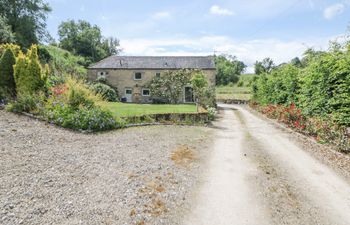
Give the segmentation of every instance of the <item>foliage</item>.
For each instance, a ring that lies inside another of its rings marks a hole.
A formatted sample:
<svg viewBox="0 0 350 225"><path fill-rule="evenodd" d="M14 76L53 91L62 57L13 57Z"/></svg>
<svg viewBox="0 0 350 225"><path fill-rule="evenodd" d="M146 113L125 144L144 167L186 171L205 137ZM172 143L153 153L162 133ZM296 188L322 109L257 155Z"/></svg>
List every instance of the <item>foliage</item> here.
<svg viewBox="0 0 350 225"><path fill-rule="evenodd" d="M270 104L268 103L277 104L284 104L288 105L292 103L297 101L298 79L298 69L290 64L287 64L272 71L270 75L262 74L256 81L252 87L253 94L253 98L258 102L262 104Z"/></svg>
<svg viewBox="0 0 350 225"><path fill-rule="evenodd" d="M208 82L203 72L201 71L195 71L192 75L191 82L194 92L194 94L197 100L197 103L201 106L205 108L211 107L215 107L215 92L213 92L211 87L208 87Z"/></svg>
<svg viewBox="0 0 350 225"><path fill-rule="evenodd" d="M102 107L103 103L102 97L96 94L82 81L71 77L66 79L65 83L51 88L50 89L51 94L46 103L45 116L48 120L60 126L72 129L78 130L97 131L101 131L116 128L118 125L110 112Z"/></svg>
<svg viewBox="0 0 350 225"><path fill-rule="evenodd" d="M288 106L278 105L268 104L270 105L260 105L255 102L251 102L250 106L264 114L270 118L275 119L287 125L291 128L302 133L309 135L315 138L318 142L325 143L331 143L338 147L339 150L347 152L350 152L350 140L346 133L345 128L336 123L329 117L307 117L303 115L301 109L299 109L293 104Z"/></svg>
<svg viewBox="0 0 350 225"><path fill-rule="evenodd" d="M68 74L75 77L79 79L86 79L86 70L83 65L85 64L85 59L79 56L75 56L69 52L60 48L53 46L40 46L39 49L40 61L43 63L48 63L50 68L50 72L49 81L51 86L53 86L63 82L64 81L64 77Z"/></svg>
<svg viewBox="0 0 350 225"><path fill-rule="evenodd" d="M0 44L0 55L4 54L4 53L7 49L11 49L15 57L16 56L18 55L20 50L20 46L19 46L15 44L11 44L7 43L8 44Z"/></svg>
<svg viewBox="0 0 350 225"><path fill-rule="evenodd" d="M118 101L118 97L116 91L114 89L107 85L102 83L97 83L92 85L91 84L92 91L93 89L95 93L101 95L103 99L110 102L114 102Z"/></svg>
<svg viewBox="0 0 350 225"><path fill-rule="evenodd" d="M16 61L13 53L11 49L7 49L3 55L0 59L0 99L9 98L13 98L16 94L16 87L14 78L14 74L13 65L14 65Z"/></svg>
<svg viewBox="0 0 350 225"><path fill-rule="evenodd" d="M150 83L149 85L150 87L151 96L155 98L163 98L167 99L170 103L177 104L181 99L181 98L183 91L183 87L188 84L190 84L190 80L192 76L193 71L191 70L178 70L174 71L166 71L163 76L159 77L154 77Z"/></svg>
<svg viewBox="0 0 350 225"><path fill-rule="evenodd" d="M275 65L274 64L273 60L270 58L266 58L261 61L262 62L256 61L255 65L255 74L259 75L265 73L270 73L273 69Z"/></svg>
<svg viewBox="0 0 350 225"><path fill-rule="evenodd" d="M66 105L61 104L57 104L51 108L47 113L48 120L60 126L76 130L91 131L101 131L110 130L118 127L119 126L116 121L113 117L110 112L104 110L99 107L84 108L80 108L74 109Z"/></svg>
<svg viewBox="0 0 350 225"><path fill-rule="evenodd" d="M340 146L346 146L345 129L350 126L350 55L346 45L342 45L337 43L333 43L328 51L323 52L308 49L301 60L302 67L295 66L293 62L284 65L274 69L270 74L263 74L255 81L252 87L254 100L259 104L263 105L281 105L288 106L294 103L300 110L302 115L307 118L306 127L308 131L311 135L315 135L321 140L333 143Z"/></svg>
<svg viewBox="0 0 350 225"><path fill-rule="evenodd" d="M6 109L11 112L18 113L26 112L29 113L36 110L37 108L38 101L37 98L31 95L25 95L18 97L16 101L12 102L11 103L7 105Z"/></svg>
<svg viewBox="0 0 350 225"><path fill-rule="evenodd" d="M208 111L208 116L209 120L213 121L214 120L217 113L216 108L212 107L210 107L206 110Z"/></svg>
<svg viewBox="0 0 350 225"><path fill-rule="evenodd" d="M7 22L6 18L0 16L0 44L3 43L11 43L15 42L15 35L12 31L11 26L8 25Z"/></svg>
<svg viewBox="0 0 350 225"><path fill-rule="evenodd" d="M92 25L86 21L80 20L76 22L72 20L60 23L58 34L59 32L60 47L71 52L75 54L86 58L86 65L88 65L92 62L96 62L104 58L114 54L118 53L119 40L115 38L105 38L102 36L100 28L96 25Z"/></svg>
<svg viewBox="0 0 350 225"><path fill-rule="evenodd" d="M231 56L220 55L215 57L215 62L217 70L216 83L218 85L226 85L230 83L236 83L239 79L239 75L243 73L246 67L246 65L235 57Z"/></svg>
<svg viewBox="0 0 350 225"><path fill-rule="evenodd" d="M33 45L28 51L27 55L24 55L21 51L17 57L15 66L14 67L14 74L16 85L18 95L32 95L39 91L45 91L46 85L46 77L42 73L42 69L39 60L37 52L37 46Z"/></svg>
<svg viewBox="0 0 350 225"><path fill-rule="evenodd" d="M66 89L67 90L62 93L62 99L65 104L74 109L76 109L80 107L84 107L89 108L99 105L103 102L102 98L100 95L96 95L83 81L72 78L68 78L65 84L64 85Z"/></svg>
<svg viewBox="0 0 350 225"><path fill-rule="evenodd" d="M241 80L239 80L239 82L237 84L238 87L243 87L244 86L244 82Z"/></svg>
<svg viewBox="0 0 350 225"><path fill-rule="evenodd" d="M15 35L16 43L25 48L30 47L33 43L37 43L40 41L46 40L50 38L48 33L46 30L46 23L47 15L51 10L48 4L41 0L2 0L0 3L0 16L6 18L8 25L12 27L12 31Z"/></svg>

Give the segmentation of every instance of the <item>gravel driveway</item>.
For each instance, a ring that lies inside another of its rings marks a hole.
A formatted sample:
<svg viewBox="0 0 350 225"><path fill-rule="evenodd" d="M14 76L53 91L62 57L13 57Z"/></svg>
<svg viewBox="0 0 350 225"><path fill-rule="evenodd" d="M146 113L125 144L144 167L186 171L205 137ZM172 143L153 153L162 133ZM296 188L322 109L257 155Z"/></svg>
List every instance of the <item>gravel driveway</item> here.
<svg viewBox="0 0 350 225"><path fill-rule="evenodd" d="M189 204L192 193L198 182L198 178L211 145L211 129L203 127L159 126L133 128L106 133L91 135L77 133L55 127L23 116L19 116L0 110L0 224L122 224L183 224L181 215L189 210ZM177 165L170 158L172 151L181 145L186 145L196 153L196 160L187 166Z"/></svg>
<svg viewBox="0 0 350 225"><path fill-rule="evenodd" d="M205 174L204 181L197 193L197 198L193 203L192 210L185 219L187 225L230 225L234 224L245 225L340 225L350 225L350 181L347 177L349 171L350 161L348 156L339 154L332 151L323 151L323 146L315 143L316 148L312 148L309 144L304 145L301 141L286 129L280 129L275 123L263 119L249 111L246 107L238 105L221 105L223 109L219 120L214 123L217 129L214 135L214 147L208 163L208 170ZM320 154L324 160L320 160Z"/></svg>

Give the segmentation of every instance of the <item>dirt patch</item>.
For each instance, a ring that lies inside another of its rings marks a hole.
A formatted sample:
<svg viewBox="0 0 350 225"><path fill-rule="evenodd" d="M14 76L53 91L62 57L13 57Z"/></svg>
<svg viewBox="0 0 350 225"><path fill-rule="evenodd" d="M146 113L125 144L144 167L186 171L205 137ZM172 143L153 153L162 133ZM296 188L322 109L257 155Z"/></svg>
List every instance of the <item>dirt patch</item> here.
<svg viewBox="0 0 350 225"><path fill-rule="evenodd" d="M196 159L196 154L193 149L188 146L184 145L180 146L178 146L171 154L171 160L178 165L184 166L188 166L193 163Z"/></svg>

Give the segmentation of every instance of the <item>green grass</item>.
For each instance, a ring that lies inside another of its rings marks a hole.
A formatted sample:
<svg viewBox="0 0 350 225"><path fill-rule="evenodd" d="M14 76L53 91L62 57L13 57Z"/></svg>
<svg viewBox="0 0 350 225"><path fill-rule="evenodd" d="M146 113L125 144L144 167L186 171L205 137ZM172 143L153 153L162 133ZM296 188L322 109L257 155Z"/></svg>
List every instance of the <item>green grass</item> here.
<svg viewBox="0 0 350 225"><path fill-rule="evenodd" d="M248 85L251 79L253 78L254 74L245 74L240 76L240 81L241 79L244 83L243 87L238 87L237 84L224 86L217 86L216 89L216 99L219 100L233 99L238 100L250 100L251 98L251 89Z"/></svg>
<svg viewBox="0 0 350 225"><path fill-rule="evenodd" d="M109 102L111 103L106 103L105 107L110 110L113 114L114 116L119 117L123 117L138 116L155 114L170 113L195 113L197 112L196 105L192 104L188 104L170 105L166 104L162 105L148 104L139 104L119 103L115 103Z"/></svg>

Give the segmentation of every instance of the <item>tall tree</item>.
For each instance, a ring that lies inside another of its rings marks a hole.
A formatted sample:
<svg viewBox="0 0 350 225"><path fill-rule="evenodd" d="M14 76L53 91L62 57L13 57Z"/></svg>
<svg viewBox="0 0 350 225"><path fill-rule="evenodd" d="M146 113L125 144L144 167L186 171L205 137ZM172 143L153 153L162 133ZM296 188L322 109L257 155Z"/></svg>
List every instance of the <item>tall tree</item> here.
<svg viewBox="0 0 350 225"><path fill-rule="evenodd" d="M13 33L15 33L16 42L22 46L28 48L34 43L38 43L40 41L45 40L50 37L46 29L46 21L47 15L51 10L48 4L41 0L0 0L0 16L7 18L8 22L12 29Z"/></svg>
<svg viewBox="0 0 350 225"><path fill-rule="evenodd" d="M217 71L216 83L219 85L226 85L231 82L232 83L236 83L239 79L239 75L243 73L246 67L246 66L243 62L239 61L236 57L228 55L221 55L215 57L215 60Z"/></svg>
<svg viewBox="0 0 350 225"><path fill-rule="evenodd" d="M11 49L6 49L4 54L3 55L0 60L0 99L3 98L14 97L16 92L16 87L14 78L14 74L13 65L16 63L15 58L13 53Z"/></svg>
<svg viewBox="0 0 350 225"><path fill-rule="evenodd" d="M270 73L273 69L275 66L275 65L272 59L270 58L266 58L261 61L262 62L256 61L255 66L255 72L257 75L265 73Z"/></svg>
<svg viewBox="0 0 350 225"><path fill-rule="evenodd" d="M4 17L0 16L0 44L7 43L13 43L15 41L15 37L14 33L13 33L10 25L8 25L7 21Z"/></svg>
<svg viewBox="0 0 350 225"><path fill-rule="evenodd" d="M91 62L95 62L100 60L111 55L118 53L118 49L119 43L118 39L114 38L105 38L102 36L100 28L96 25L92 25L86 21L80 20L76 23L73 19L68 21L64 22L59 26L58 34L59 34L60 47L73 53L84 57Z"/></svg>

